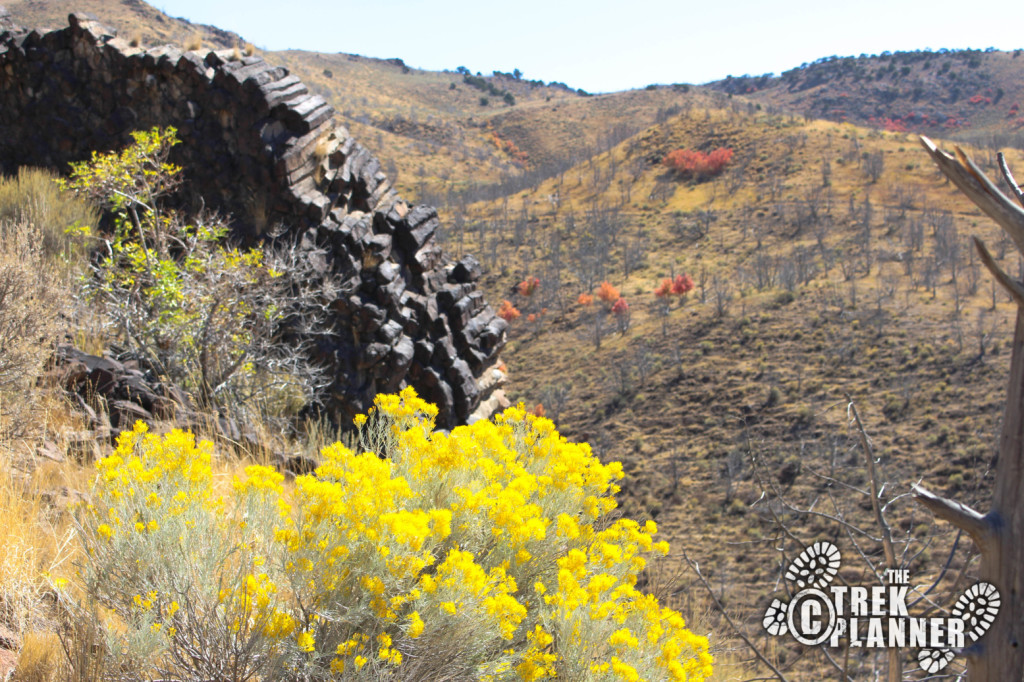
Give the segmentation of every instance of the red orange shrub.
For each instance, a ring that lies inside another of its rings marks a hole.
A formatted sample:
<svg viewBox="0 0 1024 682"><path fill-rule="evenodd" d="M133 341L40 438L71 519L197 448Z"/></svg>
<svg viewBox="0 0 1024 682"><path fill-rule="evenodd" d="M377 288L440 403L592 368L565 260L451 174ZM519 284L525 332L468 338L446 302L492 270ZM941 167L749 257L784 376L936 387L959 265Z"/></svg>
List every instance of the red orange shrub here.
<svg viewBox="0 0 1024 682"><path fill-rule="evenodd" d="M599 287L597 293L597 297L605 303L612 304L621 297L618 289L606 281L603 281Z"/></svg>
<svg viewBox="0 0 1024 682"><path fill-rule="evenodd" d="M517 285L518 293L524 296L532 296L539 287L540 285L540 279L534 276L535 277L528 277Z"/></svg>
<svg viewBox="0 0 1024 682"><path fill-rule="evenodd" d="M663 298L671 294L679 296L684 296L694 288L694 283L691 277L686 274L676 275L674 279L665 277L654 291L655 296L659 298Z"/></svg>
<svg viewBox="0 0 1024 682"><path fill-rule="evenodd" d="M664 165L684 176L700 178L714 176L720 174L732 159L734 151L730 148L720 147L709 153L688 149L677 149L669 153L663 160Z"/></svg>
<svg viewBox="0 0 1024 682"><path fill-rule="evenodd" d="M691 277L686 274L681 274L676 276L672 284L671 290L674 295L684 296L694 288L694 283Z"/></svg>
<svg viewBox="0 0 1024 682"><path fill-rule="evenodd" d="M520 311L508 300L503 300L502 304L499 309L497 315L507 322L511 322L520 317L521 315Z"/></svg>
<svg viewBox="0 0 1024 682"><path fill-rule="evenodd" d="M520 149L513 141L502 138L495 132L491 132L491 141L498 150L503 152L513 159L521 163L525 162L528 157L528 153Z"/></svg>

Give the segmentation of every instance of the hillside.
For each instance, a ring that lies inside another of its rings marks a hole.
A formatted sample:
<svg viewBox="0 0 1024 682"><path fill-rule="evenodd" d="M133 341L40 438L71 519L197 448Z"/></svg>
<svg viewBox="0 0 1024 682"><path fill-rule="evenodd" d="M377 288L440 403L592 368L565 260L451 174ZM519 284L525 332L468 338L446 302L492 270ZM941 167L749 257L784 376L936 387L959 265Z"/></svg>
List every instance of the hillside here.
<svg viewBox="0 0 1024 682"><path fill-rule="evenodd" d="M242 37L233 32L212 26L192 23L185 19L171 17L141 0L47 0L43 2L36 0L5 0L3 5L17 24L32 28L61 28L66 25L68 15L73 12L86 12L96 16L118 30L120 35L126 39L152 45L166 43L183 44L189 41L201 40L208 48L220 49L244 45Z"/></svg>
<svg viewBox="0 0 1024 682"><path fill-rule="evenodd" d="M896 131L908 131L988 145L1015 141L1024 122L1024 81L1019 51L945 50L823 58L774 76L738 76L700 86L659 86L591 97L563 83L545 83L514 73L479 74L453 64L452 71L428 72L406 65L399 54L387 60L341 53L319 53L294 50L263 55L274 62L284 64L333 104L354 134L376 152L401 193L431 203L457 202L514 191L567 168L684 108L724 105L721 94L775 111ZM171 17L140 0L56 0L44 3L27 0L8 0L5 4L14 21L27 26L62 26L69 11L90 11L125 37L145 44L203 42L211 48L245 46L246 38L225 30Z"/></svg>
<svg viewBox="0 0 1024 682"><path fill-rule="evenodd" d="M411 68L399 59L376 59L354 55L290 51L264 54L268 60L281 62L333 104L351 131L377 153L401 193L430 204L463 203L485 196L504 195L571 167L671 114L722 99L720 94L682 88L664 88L589 96L560 84L545 84L506 74L486 76L457 71L432 72Z"/></svg>
<svg viewBox="0 0 1024 682"><path fill-rule="evenodd" d="M381 59L341 53L330 54L302 51L265 52L257 49L268 61L285 66L333 105L353 136L372 149L401 195L433 205L505 193L567 168L678 110L707 104L719 94L672 87L589 96L561 83L547 84L510 73L483 75L453 66L452 71L432 72L409 67L398 57ZM16 0L4 3L14 22L28 27L64 26L70 11L87 11L118 31L121 36L148 46L168 42L181 46L201 40L205 47L219 49L246 46L244 36L174 18L139 0L92 0L82 3L66 0L42 3Z"/></svg>
<svg viewBox="0 0 1024 682"><path fill-rule="evenodd" d="M862 415L885 472L886 499L895 500L889 514L912 555L923 541L934 545L909 567L922 581L934 576L953 538L925 525L922 513L903 496L916 480L979 504L991 483L990 459L1002 407L1012 305L991 284L966 240L968 233L1006 244L968 202L940 180L911 135L748 112L743 108L692 112L667 119L555 178L499 203L471 205L463 233L449 230L449 247L479 253L489 274L486 287L492 300L509 299L521 312L504 355L514 378L512 394L554 418L571 437L590 441L604 457L623 461L630 475L628 510L654 518L705 571L733 609L749 617L748 632L755 635L779 567L778 548L790 532L805 542L840 532L840 525L794 511L826 503L832 513L869 529L864 462L846 405L850 396ZM681 180L658 163L669 150L733 148L734 165L710 181ZM577 301L604 279L616 286L628 304L628 316L618 321L598 300L586 307ZM687 272L697 285L686 298L665 305L653 293L661 278ZM534 275L541 283L530 297L510 290L516 283ZM777 504L788 510L785 533L777 525ZM690 575L681 579L685 592L701 589ZM865 582L851 567L850 581Z"/></svg>
<svg viewBox="0 0 1024 682"><path fill-rule="evenodd" d="M879 460L890 519L916 584L937 580L940 593L952 592L957 570L969 575L969 557L945 524L935 523L905 496L916 481L984 508L1009 358L1011 303L992 285L967 238L981 235L1000 258L1012 252L1005 237L935 172L910 130L990 144L1016 135L1024 86L1017 52L902 53L860 58L827 58L774 77L740 77L702 87L668 86L594 96L509 75L420 71L394 59L291 51L263 55L283 64L331 100L356 138L373 151L404 196L443 205L440 238L451 257L474 253L484 267L482 286L495 308L504 300L518 311L503 358L511 373L513 398L552 418L568 438L590 442L601 458L625 463L624 511L655 520L676 551L645 578L709 624L726 649L739 646L685 563L682 552L698 562L718 598L753 636L762 636L761 617L799 543L832 537L850 552L844 579L863 585L876 578L855 565L854 540L869 559L878 560L877 531L856 534L840 522L872 528L867 473L849 403L856 404ZM83 7L144 40L187 41L199 31L213 44L230 47L242 37L169 19L141 2L8 2L17 22L62 25L66 6ZM662 160L679 150L732 150L723 172L702 177L671 172ZM771 646L773 659L797 679L819 679L828 662L786 641ZM696 286L684 297L654 295L663 279L686 273ZM595 295L606 280L628 305L616 315ZM967 149L991 176L995 171L993 151L988 147ZM868 675L872 659L854 654L855 679ZM1010 165L1024 169L1024 154L1008 149Z"/></svg>
<svg viewBox="0 0 1024 682"><path fill-rule="evenodd" d="M1022 51L970 50L943 50L887 53L854 57L826 57L784 72L779 76L739 76L707 84L711 88L733 95L740 95L765 105L815 118L856 123L893 131L908 131L980 141L1018 139L1024 120L1020 110L1024 89Z"/></svg>

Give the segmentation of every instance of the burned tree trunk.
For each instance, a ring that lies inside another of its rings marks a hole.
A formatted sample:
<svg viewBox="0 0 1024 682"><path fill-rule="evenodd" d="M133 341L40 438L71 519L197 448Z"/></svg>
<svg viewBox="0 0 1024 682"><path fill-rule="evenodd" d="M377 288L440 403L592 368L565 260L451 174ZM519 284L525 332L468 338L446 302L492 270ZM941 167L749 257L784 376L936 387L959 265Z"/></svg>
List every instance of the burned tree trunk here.
<svg viewBox="0 0 1024 682"><path fill-rule="evenodd" d="M973 240L983 262L998 282L1011 294L1018 306L1008 387L996 469L997 474L989 511L983 515L962 504L940 497L919 486L915 492L916 499L936 515L971 535L981 554L979 577L999 589L1002 602L997 616L985 636L967 649L969 679L976 682L992 680L1020 681L1024 670L1024 401L1024 284L1013 279L996 263L984 243L975 236ZM980 208L1007 232L1020 253L1024 256L1024 211L1001 192L958 147L954 157L938 149L929 139L921 137L922 144L945 175ZM1002 174L1018 199L1024 204L1024 196L1000 156Z"/></svg>

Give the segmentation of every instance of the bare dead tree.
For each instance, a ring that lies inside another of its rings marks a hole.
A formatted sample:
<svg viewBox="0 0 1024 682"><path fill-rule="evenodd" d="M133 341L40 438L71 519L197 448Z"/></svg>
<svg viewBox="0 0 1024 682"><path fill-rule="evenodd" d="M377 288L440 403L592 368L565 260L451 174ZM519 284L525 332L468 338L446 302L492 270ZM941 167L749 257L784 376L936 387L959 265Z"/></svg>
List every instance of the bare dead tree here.
<svg viewBox="0 0 1024 682"><path fill-rule="evenodd" d="M715 306L715 314L717 318L721 318L725 316L733 299L733 293L732 288L727 280L716 273L711 277L711 288Z"/></svg>
<svg viewBox="0 0 1024 682"><path fill-rule="evenodd" d="M882 150L866 154L863 158L863 167L872 184L877 183L882 174L884 167L884 156Z"/></svg>
<svg viewBox="0 0 1024 682"><path fill-rule="evenodd" d="M935 515L967 533L980 551L979 578L997 587L1004 602L987 635L968 650L968 675L971 680L1021 680L1024 669L1024 551L1024 284L1010 277L995 261L984 242L974 236L973 241L983 264L1018 305L1005 410L998 451L997 471L990 510L983 514L961 503L939 496L919 485L915 490L915 498ZM922 137L921 142L942 173L948 178L1007 233L1020 253L1024 254L1024 211L998 189L958 147L955 157L938 149L928 138ZM1024 197L1000 153L999 160L1003 176L1017 199L1024 205Z"/></svg>
<svg viewBox="0 0 1024 682"><path fill-rule="evenodd" d="M568 400L573 386L569 383L546 384L540 391L541 402L544 406L548 417L557 423L568 402Z"/></svg>
<svg viewBox="0 0 1024 682"><path fill-rule="evenodd" d="M797 553L805 556L810 546L801 527L807 522L826 527L831 542L843 537L854 552L835 579L847 587L866 582L879 583L894 571L906 571L927 551L940 551L947 556L942 567L924 584L909 588L907 606L928 612L945 611L959 593L971 556L962 558L958 534L919 536L908 530L916 526L915 507L905 486L885 470L887 457L876 452L853 400L847 395L845 405L848 435L834 434L820 441L801 442L800 453L787 458L798 466L780 468L773 453L756 448L747 429L743 431L747 460L733 452L723 464L727 500L733 498L735 482L749 477L762 494L747 507L774 528L768 541L779 553L777 589L781 597L791 599L796 591L782 579L785 566L792 566ZM896 682L920 669L896 646L884 652L867 650L845 635L838 637L839 649L826 643L804 650L819 655L821 664L833 668L839 680L875 679ZM775 658L763 642L757 642L721 601L721 591L712 586L695 561L684 555L684 560L719 609L725 621L775 679L784 680L797 673L794 666L802 655L790 660ZM807 476L816 482L813 499L791 494L791 477ZM765 628L774 603L758 626ZM946 673L954 678L959 671L950 668Z"/></svg>

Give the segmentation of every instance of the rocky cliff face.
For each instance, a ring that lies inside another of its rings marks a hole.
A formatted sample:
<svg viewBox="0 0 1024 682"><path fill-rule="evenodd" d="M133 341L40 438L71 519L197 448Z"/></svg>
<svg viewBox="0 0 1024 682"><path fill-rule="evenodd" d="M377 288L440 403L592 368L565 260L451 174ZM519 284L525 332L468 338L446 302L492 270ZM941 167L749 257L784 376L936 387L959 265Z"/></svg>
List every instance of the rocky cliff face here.
<svg viewBox="0 0 1024 682"><path fill-rule="evenodd" d="M475 285L481 269L472 256L451 264L434 240L439 221L433 207L408 205L395 193L376 159L333 121L334 110L283 68L272 66L259 57L239 57L228 52L186 52L172 46L137 48L86 16L72 14L66 29L43 32L8 26L0 35L0 169L8 173L22 165L47 166L64 172L69 161L85 159L94 150L107 150L128 144L130 131L173 124L182 140L171 160L184 166L190 200L231 214L235 239L252 245L282 227L323 279L324 300L315 302L329 311L331 335L318 341L318 357L331 366L335 379L322 400L330 412L341 420L367 408L375 394L409 385L440 407L439 425L469 421L494 383L493 367L505 339L506 323L496 316Z"/></svg>

